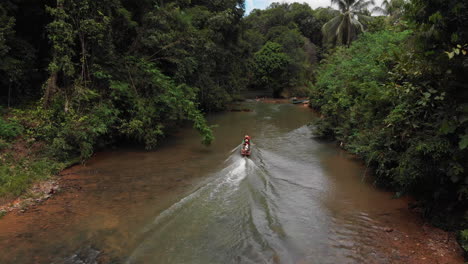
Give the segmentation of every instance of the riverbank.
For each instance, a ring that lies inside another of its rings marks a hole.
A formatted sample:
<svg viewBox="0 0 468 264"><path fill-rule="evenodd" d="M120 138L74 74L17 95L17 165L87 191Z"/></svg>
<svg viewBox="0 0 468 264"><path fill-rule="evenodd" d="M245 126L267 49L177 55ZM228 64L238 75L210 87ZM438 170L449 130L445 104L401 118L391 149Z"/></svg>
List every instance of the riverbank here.
<svg viewBox="0 0 468 264"><path fill-rule="evenodd" d="M458 242L456 232L450 232L436 227L423 217L423 208L419 207L414 198L407 195L396 198L393 192L383 190L375 186L373 182L373 172L369 169L366 166L358 156L346 150L341 148L340 152L347 160L359 163L363 172L360 176L361 181L371 185L379 191L387 193L389 198L397 204L381 204L381 207L375 209L372 219L369 223L370 227L370 231L362 234L370 239L377 246L379 250L371 253L374 260L365 263L381 263L398 264L402 263L421 264L431 263L444 264L448 264L465 263L463 255L463 251ZM341 166L334 162L329 166ZM338 144L333 144L338 148Z"/></svg>
<svg viewBox="0 0 468 264"><path fill-rule="evenodd" d="M79 103L76 109L69 108L63 101L57 98L53 104L45 106L42 102L36 102L16 108L4 108L0 106L0 216L15 210L22 210L36 202L40 202L48 198L60 189L55 176L70 165L84 162L90 158L96 151L115 144L123 139L143 145L148 149L155 148L161 139L185 122L191 122L200 135L203 143L207 145L213 140L211 128L207 126L205 118L195 102L195 93L183 90L182 86L177 86L165 79L168 83L169 88L156 96L148 96L140 99L137 93L138 103L131 105L139 109L134 111L125 106L122 111L115 105L101 98L100 103L85 110ZM168 101L156 103L153 98L172 98ZM176 93L166 97L161 95L167 93ZM86 102L86 106L93 105Z"/></svg>
<svg viewBox="0 0 468 264"><path fill-rule="evenodd" d="M63 170L78 162L79 158L71 158L61 161L56 160L53 156L47 153L47 143L42 140L38 140L32 130L35 126L25 120L33 120L32 116L24 116L9 114L9 121L1 120L3 129L0 139L0 158L0 217L12 211L24 211L28 208L49 199L53 195L60 191L58 174ZM9 127L15 127L15 129L8 131Z"/></svg>
<svg viewBox="0 0 468 264"><path fill-rule="evenodd" d="M0 217L1 217L12 211L25 211L29 207L42 202L48 199L53 195L60 191L58 174L64 169L77 161L72 159L68 162L58 162L44 154L44 144L28 144L22 139L18 139L5 148L0 151L0 159L2 163L0 167Z"/></svg>
<svg viewBox="0 0 468 264"><path fill-rule="evenodd" d="M375 237L375 242L381 246L384 258L381 263L400 263L423 264L431 263L448 264L464 263L463 252L456 239L456 234L453 232L448 232L435 227L423 219L419 213L410 210L406 208L402 208L406 213L410 215L415 224L418 228L410 230L396 225L386 219L388 216L384 214L379 220L385 225L377 228L381 231Z"/></svg>
<svg viewBox="0 0 468 264"><path fill-rule="evenodd" d="M37 206L39 204L50 198L61 190L59 182L59 178L52 176L52 179L43 180L35 183L26 191L26 194L22 194L21 196L14 198L0 200L0 216L4 216L9 213L16 211L23 213L31 207Z"/></svg>

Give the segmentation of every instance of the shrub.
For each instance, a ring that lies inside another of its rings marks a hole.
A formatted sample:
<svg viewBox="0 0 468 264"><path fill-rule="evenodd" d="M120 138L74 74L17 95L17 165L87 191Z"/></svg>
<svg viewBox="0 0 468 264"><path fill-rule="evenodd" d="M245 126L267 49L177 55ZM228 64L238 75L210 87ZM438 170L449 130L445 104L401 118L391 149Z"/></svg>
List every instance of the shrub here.
<svg viewBox="0 0 468 264"><path fill-rule="evenodd" d="M461 246L464 251L465 257L468 257L468 229L466 229L461 231L460 231L458 235L458 239Z"/></svg>
<svg viewBox="0 0 468 264"><path fill-rule="evenodd" d="M21 194L34 182L38 180L45 179L57 173L64 168L64 164L55 162L48 159L41 159L36 161L23 160L15 163L7 162L0 165L0 197L7 196L17 196Z"/></svg>
<svg viewBox="0 0 468 264"><path fill-rule="evenodd" d="M12 139L16 137L22 133L23 129L23 127L19 124L15 122L9 122L5 120L2 118L0 118L0 138L5 140Z"/></svg>

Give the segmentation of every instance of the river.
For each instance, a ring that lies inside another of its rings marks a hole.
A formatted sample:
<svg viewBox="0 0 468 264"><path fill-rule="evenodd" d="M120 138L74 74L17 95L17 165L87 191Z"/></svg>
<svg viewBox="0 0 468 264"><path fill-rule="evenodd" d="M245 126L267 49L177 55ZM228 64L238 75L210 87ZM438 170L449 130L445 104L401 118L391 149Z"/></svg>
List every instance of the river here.
<svg viewBox="0 0 468 264"><path fill-rule="evenodd" d="M389 244L381 244L381 237L388 235L384 228L388 225L397 226L400 233L409 236L420 226L407 209L407 200L393 199L392 194L375 188L364 166L333 144L315 139L312 133L313 127L307 125L317 117L307 107L289 104L270 104L251 101L239 106L252 111L220 113L208 116L209 123L218 125L214 128L216 139L210 147L201 146L199 135L192 129L186 128L169 138L156 151L144 151L136 147L127 147L100 153L84 165L76 166L64 172L62 192L43 204L16 215L9 215L0 221L0 263L93 263L97 259L102 263L193 263L197 264L242 263L398 263L389 260ZM253 139L253 152L250 158L240 156L239 148L243 135L248 133Z"/></svg>

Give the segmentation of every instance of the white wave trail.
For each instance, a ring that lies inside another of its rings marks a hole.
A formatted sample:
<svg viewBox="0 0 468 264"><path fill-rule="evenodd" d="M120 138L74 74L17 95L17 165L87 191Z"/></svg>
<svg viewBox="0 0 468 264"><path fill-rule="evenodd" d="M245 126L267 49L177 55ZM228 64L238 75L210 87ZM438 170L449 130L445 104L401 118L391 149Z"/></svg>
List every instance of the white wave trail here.
<svg viewBox="0 0 468 264"><path fill-rule="evenodd" d="M233 160L233 163L215 174L215 179L195 191L189 195L183 198L159 214L150 225L142 230L143 233L149 232L152 229L160 224L163 220L172 215L181 208L185 205L189 203L202 194L209 191L209 196L212 200L216 195L222 188L224 190L227 184L228 188L224 191L235 191L236 188L247 175L246 170L247 159L250 164L254 162L247 158L236 158L232 154L227 160Z"/></svg>

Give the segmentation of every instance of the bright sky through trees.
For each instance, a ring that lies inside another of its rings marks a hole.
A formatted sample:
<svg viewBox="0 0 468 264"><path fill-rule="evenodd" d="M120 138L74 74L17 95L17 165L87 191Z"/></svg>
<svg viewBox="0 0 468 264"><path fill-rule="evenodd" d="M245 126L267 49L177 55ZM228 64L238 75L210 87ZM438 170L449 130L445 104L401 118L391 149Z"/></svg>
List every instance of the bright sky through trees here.
<svg viewBox="0 0 468 264"><path fill-rule="evenodd" d="M285 2L289 3L296 2L305 3L309 4L312 8L325 7L330 6L330 0L299 0L301 1L293 0L246 0L246 9L247 15L252 10L256 8L259 9L264 9L272 3L275 2ZM379 5L381 4L382 0L375 0L376 4Z"/></svg>

